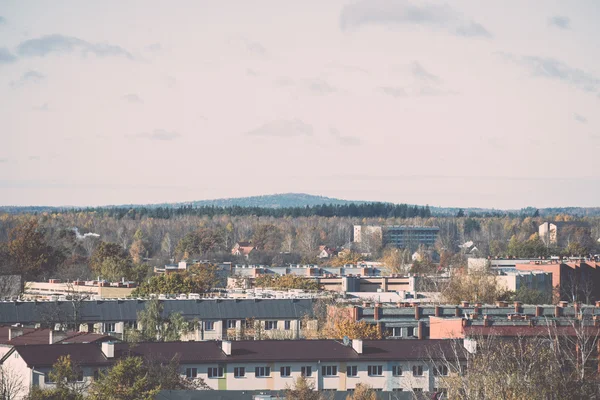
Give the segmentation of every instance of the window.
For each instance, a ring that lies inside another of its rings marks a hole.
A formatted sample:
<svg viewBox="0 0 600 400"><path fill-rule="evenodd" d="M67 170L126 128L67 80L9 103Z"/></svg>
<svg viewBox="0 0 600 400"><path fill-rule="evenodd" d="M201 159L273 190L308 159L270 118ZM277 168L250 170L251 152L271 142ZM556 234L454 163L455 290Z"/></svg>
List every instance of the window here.
<svg viewBox="0 0 600 400"><path fill-rule="evenodd" d="M204 330L207 331L213 331L214 329L214 321L205 321L204 324Z"/></svg>
<svg viewBox="0 0 600 400"><path fill-rule="evenodd" d="M229 319L228 321L227 319L227 328L229 329L236 328L236 323L237 321L233 319Z"/></svg>
<svg viewBox="0 0 600 400"><path fill-rule="evenodd" d="M99 379L100 371L98 370L94 370L93 375L93 380L95 381Z"/></svg>
<svg viewBox="0 0 600 400"><path fill-rule="evenodd" d="M447 376L448 374L448 367L443 365L439 365L441 366L434 366L433 372L434 376Z"/></svg>
<svg viewBox="0 0 600 400"><path fill-rule="evenodd" d="M396 337L402 337L402 328L400 327L393 327L392 329L391 336Z"/></svg>
<svg viewBox="0 0 600 400"><path fill-rule="evenodd" d="M325 376L337 376L337 366L323 366L322 369L322 375Z"/></svg>
<svg viewBox="0 0 600 400"><path fill-rule="evenodd" d="M77 373L77 382L83 382L84 380L84 374L82 370L78 370Z"/></svg>
<svg viewBox="0 0 600 400"><path fill-rule="evenodd" d="M290 330L291 328L291 321L284 321L284 329L286 330Z"/></svg>
<svg viewBox="0 0 600 400"><path fill-rule="evenodd" d="M50 371L48 371L44 376L44 383L47 384L52 384L54 383L51 378L49 374L50 374Z"/></svg>
<svg viewBox="0 0 600 400"><path fill-rule="evenodd" d="M304 377L311 377L312 375L312 367L310 366L305 366L301 367L301 375Z"/></svg>
<svg viewBox="0 0 600 400"><path fill-rule="evenodd" d="M103 323L103 331L104 333L111 332L115 332L115 323Z"/></svg>
<svg viewBox="0 0 600 400"><path fill-rule="evenodd" d="M208 368L208 378L222 378L224 373L223 367L212 367Z"/></svg>
<svg viewBox="0 0 600 400"><path fill-rule="evenodd" d="M393 388L392 391L395 392L402 392L403 390L403 388Z"/></svg>
<svg viewBox="0 0 600 400"><path fill-rule="evenodd" d="M371 376L382 376L383 374L382 366L380 365L369 365L368 368L368 375Z"/></svg>
<svg viewBox="0 0 600 400"><path fill-rule="evenodd" d="M197 368L186 368L186 377L189 379L193 379L197 377Z"/></svg>
<svg viewBox="0 0 600 400"><path fill-rule="evenodd" d="M280 370L280 376L283 377L290 377L291 375L291 367L287 366L285 367L281 367Z"/></svg>
<svg viewBox="0 0 600 400"><path fill-rule="evenodd" d="M234 377L237 378L241 378L245 377L245 367L235 367L234 370Z"/></svg>
<svg viewBox="0 0 600 400"><path fill-rule="evenodd" d="M347 376L350 377L356 377L357 375L357 366L347 366Z"/></svg>
<svg viewBox="0 0 600 400"><path fill-rule="evenodd" d="M277 329L277 321L265 321L265 330L272 330Z"/></svg>
<svg viewBox="0 0 600 400"><path fill-rule="evenodd" d="M464 365L464 364L460 366L460 372L463 376L464 375L467 373L467 365Z"/></svg>
<svg viewBox="0 0 600 400"><path fill-rule="evenodd" d="M402 376L403 372L402 367L399 365L394 365L392 368L392 375L395 376Z"/></svg>
<svg viewBox="0 0 600 400"><path fill-rule="evenodd" d="M270 375L270 367L256 367L255 370L255 376L258 377L269 377Z"/></svg>
<svg viewBox="0 0 600 400"><path fill-rule="evenodd" d="M130 321L128 322L127 323L127 327L131 329L138 329L138 326L137 321Z"/></svg>
<svg viewBox="0 0 600 400"><path fill-rule="evenodd" d="M413 376L422 376L423 374L423 367L421 366L413 366Z"/></svg>
<svg viewBox="0 0 600 400"><path fill-rule="evenodd" d="M413 388L413 392L419 392L417 393L423 392L423 389L421 388Z"/></svg>
<svg viewBox="0 0 600 400"><path fill-rule="evenodd" d="M407 330L407 336L410 337L414 336L414 327L408 327Z"/></svg>

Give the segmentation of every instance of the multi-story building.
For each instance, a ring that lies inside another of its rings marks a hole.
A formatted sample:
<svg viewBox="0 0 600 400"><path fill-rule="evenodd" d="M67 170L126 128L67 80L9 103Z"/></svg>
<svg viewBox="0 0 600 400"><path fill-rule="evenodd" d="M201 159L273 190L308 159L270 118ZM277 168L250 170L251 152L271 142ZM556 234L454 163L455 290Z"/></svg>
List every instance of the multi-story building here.
<svg viewBox="0 0 600 400"><path fill-rule="evenodd" d="M14 346L0 361L5 366L23 378L23 384L27 387L53 388L54 384L47 378L52 366L61 356L70 355L82 371L79 380L82 384L93 380L100 370L108 368L118 359L131 355L151 358L164 357L166 362L178 354L181 374L191 379L202 378L212 389L227 390L281 390L293 385L296 378L303 376L313 383L316 390L352 390L360 383L367 383L377 390L427 392L437 391L443 386L442 378L449 373L446 360L455 360L459 369L462 359L455 357L456 343L451 341L425 340L421 342L373 340L354 340L346 344L331 340L183 342L139 343L133 346L123 343L104 342L100 344L42 345Z"/></svg>
<svg viewBox="0 0 600 400"><path fill-rule="evenodd" d="M161 300L163 308L163 316L167 317L173 313L180 312L186 320L196 322L195 327L183 340L220 340L228 337L239 338L242 332L248 330L255 332L262 338L275 337L283 339L297 339L300 335L300 320L313 315L313 301L309 299L211 299L173 300ZM147 299L116 299L114 300L79 301L34 301L0 302L0 325L9 325L20 324L26 327L38 327L43 326L63 329L67 327L81 331L110 334L120 338L127 328L137 326L138 312L145 310Z"/></svg>
<svg viewBox="0 0 600 400"><path fill-rule="evenodd" d="M430 247L434 245L439 231L439 227L415 226L393 225L386 226L354 225L354 243L361 243L374 237L380 239L383 246L392 246L400 248L406 248L415 249L422 245Z"/></svg>

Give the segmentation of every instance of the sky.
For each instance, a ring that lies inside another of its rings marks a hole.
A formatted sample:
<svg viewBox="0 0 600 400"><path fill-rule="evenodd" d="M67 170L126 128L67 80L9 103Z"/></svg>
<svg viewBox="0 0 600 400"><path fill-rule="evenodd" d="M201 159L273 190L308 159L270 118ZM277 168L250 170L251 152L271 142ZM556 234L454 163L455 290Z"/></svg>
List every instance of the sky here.
<svg viewBox="0 0 600 400"><path fill-rule="evenodd" d="M143 204L295 192L350 199L443 206L505 208L600 205L600 4L596 1L491 1L322 0L66 1L0 0L0 205L72 205Z"/></svg>

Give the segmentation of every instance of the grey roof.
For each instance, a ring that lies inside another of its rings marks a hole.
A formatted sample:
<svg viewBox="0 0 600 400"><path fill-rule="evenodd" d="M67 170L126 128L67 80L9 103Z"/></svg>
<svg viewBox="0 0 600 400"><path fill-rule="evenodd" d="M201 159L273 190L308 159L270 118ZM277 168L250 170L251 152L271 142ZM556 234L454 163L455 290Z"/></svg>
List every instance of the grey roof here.
<svg viewBox="0 0 600 400"><path fill-rule="evenodd" d="M44 322L67 322L73 320L77 309L78 319L81 323L104 322L133 321L137 319L137 312L145 309L145 305L148 300L128 299L126 300L104 300L84 301L79 303L68 301L44 302L0 302L0 324L13 324L17 323L28 324ZM198 300L161 300L164 307L163 315L167 316L174 312L180 312L187 320L198 319L243 319L247 318L270 319L300 319L306 314L312 315L313 303L311 299L243 299L239 300L229 299L200 299Z"/></svg>
<svg viewBox="0 0 600 400"><path fill-rule="evenodd" d="M242 400L265 399L277 400L285 398L285 393L282 391L256 390L212 390L208 391L188 390L162 390L156 397L157 400ZM410 391L395 392L390 397L390 392L375 392L378 400L415 400L414 393ZM328 392L325 398L333 400L346 400L348 395L352 394L352 392L344 391L336 391L334 392ZM431 394L427 395L425 392L421 398L426 399L431 399Z"/></svg>

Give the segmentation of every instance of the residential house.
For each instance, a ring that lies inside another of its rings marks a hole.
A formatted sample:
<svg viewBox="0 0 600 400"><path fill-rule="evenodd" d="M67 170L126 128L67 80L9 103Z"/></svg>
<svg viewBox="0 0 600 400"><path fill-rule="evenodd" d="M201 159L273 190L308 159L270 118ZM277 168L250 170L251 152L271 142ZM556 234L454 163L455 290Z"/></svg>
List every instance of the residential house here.
<svg viewBox="0 0 600 400"><path fill-rule="evenodd" d="M252 244L251 242L238 242L232 249L231 251L232 255L237 256L242 256L246 258L248 258L250 254L255 248Z"/></svg>

